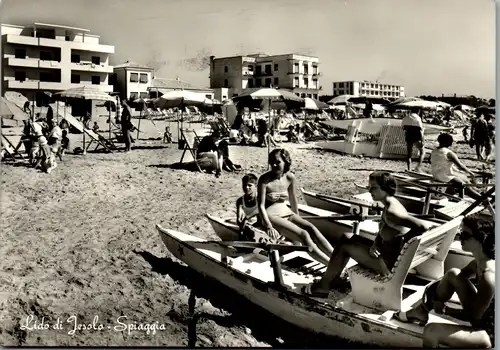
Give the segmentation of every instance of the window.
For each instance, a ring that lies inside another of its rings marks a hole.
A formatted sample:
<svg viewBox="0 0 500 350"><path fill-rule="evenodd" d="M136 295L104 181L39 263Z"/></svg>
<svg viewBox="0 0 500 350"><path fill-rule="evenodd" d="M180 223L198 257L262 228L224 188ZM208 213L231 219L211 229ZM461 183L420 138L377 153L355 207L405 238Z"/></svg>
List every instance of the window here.
<svg viewBox="0 0 500 350"><path fill-rule="evenodd" d="M108 85L114 85L114 83L116 80L116 75L114 73L110 73L112 74L109 74L108 79Z"/></svg>
<svg viewBox="0 0 500 350"><path fill-rule="evenodd" d="M303 66L304 74L308 74L308 64L303 64Z"/></svg>
<svg viewBox="0 0 500 350"><path fill-rule="evenodd" d="M24 49L15 49L15 58L24 59L26 58L26 50Z"/></svg>
<svg viewBox="0 0 500 350"><path fill-rule="evenodd" d="M306 97L306 94L305 93L301 93L301 97L304 98Z"/></svg>
<svg viewBox="0 0 500 350"><path fill-rule="evenodd" d="M265 65L265 73L268 74L272 74L271 71L271 65L269 64L270 65Z"/></svg>
<svg viewBox="0 0 500 350"><path fill-rule="evenodd" d="M257 65L256 68L256 75L261 75L262 71L262 67L259 65Z"/></svg>
<svg viewBox="0 0 500 350"><path fill-rule="evenodd" d="M130 97L131 99L135 99L139 98L139 93L137 92L130 92Z"/></svg>
<svg viewBox="0 0 500 350"><path fill-rule="evenodd" d="M312 94L307 94L308 99L309 98L312 98Z"/></svg>
<svg viewBox="0 0 500 350"><path fill-rule="evenodd" d="M254 83L253 85L253 79L249 79L248 82L248 88L253 88Z"/></svg>
<svg viewBox="0 0 500 350"><path fill-rule="evenodd" d="M138 73L130 73L130 82L138 82Z"/></svg>
<svg viewBox="0 0 500 350"><path fill-rule="evenodd" d="M224 66L224 72L227 73L228 71L228 66Z"/></svg>
<svg viewBox="0 0 500 350"><path fill-rule="evenodd" d="M344 87L344 83L342 82L338 84L339 88L343 88Z"/></svg>
<svg viewBox="0 0 500 350"><path fill-rule="evenodd" d="M271 85L271 78L266 78L265 81L265 87L270 87Z"/></svg>
<svg viewBox="0 0 500 350"><path fill-rule="evenodd" d="M255 86L256 88L257 86L257 88L262 86L262 80L260 79L256 79Z"/></svg>
<svg viewBox="0 0 500 350"><path fill-rule="evenodd" d="M148 83L148 75L146 74L141 73L140 76L140 83Z"/></svg>
<svg viewBox="0 0 500 350"><path fill-rule="evenodd" d="M299 73L299 63L294 63L294 68L293 73Z"/></svg>
<svg viewBox="0 0 500 350"><path fill-rule="evenodd" d="M92 76L91 79L92 84L95 85L100 85L100 76Z"/></svg>
<svg viewBox="0 0 500 350"><path fill-rule="evenodd" d="M40 51L40 60L44 60L48 61L52 60L52 56L51 52L44 51Z"/></svg>
<svg viewBox="0 0 500 350"><path fill-rule="evenodd" d="M228 80L226 79L224 79L224 87L227 88L228 86Z"/></svg>
<svg viewBox="0 0 500 350"><path fill-rule="evenodd" d="M71 57L71 62L74 63L80 63L80 55L76 54L72 54Z"/></svg>
<svg viewBox="0 0 500 350"><path fill-rule="evenodd" d="M300 78L296 77L294 79L294 87L299 87L299 79Z"/></svg>
<svg viewBox="0 0 500 350"><path fill-rule="evenodd" d="M274 84L275 86L279 86L279 79L280 78L276 77L274 79Z"/></svg>
<svg viewBox="0 0 500 350"><path fill-rule="evenodd" d="M142 99L148 98L148 93L146 92L140 92L140 98L144 98Z"/></svg>
<svg viewBox="0 0 500 350"><path fill-rule="evenodd" d="M249 65L248 67L248 71L253 72L254 70L254 66L253 65Z"/></svg>
<svg viewBox="0 0 500 350"><path fill-rule="evenodd" d="M92 64L100 65L100 58L101 60L100 56L92 56L91 60Z"/></svg>
<svg viewBox="0 0 500 350"><path fill-rule="evenodd" d="M70 36L68 35L65 36L65 41L70 41Z"/></svg>
<svg viewBox="0 0 500 350"><path fill-rule="evenodd" d="M278 66L279 68L278 64L274 64L274 71L278 71Z"/></svg>
<svg viewBox="0 0 500 350"><path fill-rule="evenodd" d="M24 82L26 79L26 72L22 71L17 71L19 72L15 72L14 77L15 75L15 80L18 81Z"/></svg>
<svg viewBox="0 0 500 350"><path fill-rule="evenodd" d="M318 99L318 95L317 94L313 94L313 98L317 100Z"/></svg>
<svg viewBox="0 0 500 350"><path fill-rule="evenodd" d="M304 78L303 81L306 88L309 86L308 79L309 78Z"/></svg>
<svg viewBox="0 0 500 350"><path fill-rule="evenodd" d="M318 66L314 66L312 67L313 69L313 74L318 74Z"/></svg>
<svg viewBox="0 0 500 350"><path fill-rule="evenodd" d="M75 84L79 84L80 82L80 75L76 74L71 74L71 83Z"/></svg>
<svg viewBox="0 0 500 350"><path fill-rule="evenodd" d="M43 82L49 82L53 81L52 75L50 73L44 72L40 72L40 81Z"/></svg>

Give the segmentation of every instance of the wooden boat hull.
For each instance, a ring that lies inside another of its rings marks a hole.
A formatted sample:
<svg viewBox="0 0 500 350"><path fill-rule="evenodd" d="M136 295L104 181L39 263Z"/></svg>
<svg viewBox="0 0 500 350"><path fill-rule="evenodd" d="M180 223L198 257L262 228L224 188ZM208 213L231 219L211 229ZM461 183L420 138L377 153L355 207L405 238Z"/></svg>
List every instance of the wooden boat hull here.
<svg viewBox="0 0 500 350"><path fill-rule="evenodd" d="M351 212L351 206L345 202L337 201L321 197L316 193L301 188L302 194L307 205L341 214L346 214ZM422 213L424 205L424 198L417 197L402 193L395 196L405 207L409 212L418 214ZM368 204L374 203L367 190L360 190L358 195L354 195L352 199L364 201ZM429 212L434 212L434 210L443 208L448 202L446 199L436 200L431 198Z"/></svg>
<svg viewBox="0 0 500 350"><path fill-rule="evenodd" d="M284 320L294 325L312 332L334 337L340 337L350 341L386 347L421 347L423 328L417 325L401 323L393 319L389 321L384 321L379 318L383 315L378 312L353 303L349 303L348 298L334 306L330 300L310 298L300 294L293 290L280 288L269 281L264 281L255 277L250 270L245 272L221 262L220 253L216 253L219 247L196 246L204 240L180 232L164 229L156 225L162 240L170 252L193 269L205 276L221 283L252 302Z"/></svg>

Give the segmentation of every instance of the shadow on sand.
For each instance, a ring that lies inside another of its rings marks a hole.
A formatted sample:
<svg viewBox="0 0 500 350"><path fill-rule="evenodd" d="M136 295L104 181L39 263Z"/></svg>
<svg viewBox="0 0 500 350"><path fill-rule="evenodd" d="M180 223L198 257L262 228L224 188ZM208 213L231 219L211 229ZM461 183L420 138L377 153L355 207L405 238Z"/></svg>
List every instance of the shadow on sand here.
<svg viewBox="0 0 500 350"><path fill-rule="evenodd" d="M160 258L146 251L133 251L144 258L151 266L153 271L163 275L168 275L191 290L189 301L190 318L188 326L189 347L194 347L197 340L196 326L199 319L210 319L222 326L245 326L252 330L252 335L260 341L265 342L274 347L289 348L369 348L361 344L348 342L340 339L322 336L308 332L285 322L256 305L251 303L227 287L216 281L207 278L192 269L177 262L168 257ZM210 301L213 306L229 312L229 316L212 315L205 312L195 314L195 295L199 298L203 298Z"/></svg>
<svg viewBox="0 0 500 350"><path fill-rule="evenodd" d="M193 161L189 162L184 162L182 163L178 162L170 164L154 164L148 165L148 167L163 168L167 168L177 170L185 170L195 172L199 172L199 171L196 165Z"/></svg>

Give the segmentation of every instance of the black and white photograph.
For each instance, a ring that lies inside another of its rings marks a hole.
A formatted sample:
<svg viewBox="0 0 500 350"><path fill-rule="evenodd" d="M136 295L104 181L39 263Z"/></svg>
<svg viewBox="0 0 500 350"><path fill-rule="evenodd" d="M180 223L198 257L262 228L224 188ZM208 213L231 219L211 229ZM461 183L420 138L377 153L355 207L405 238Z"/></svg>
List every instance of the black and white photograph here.
<svg viewBox="0 0 500 350"><path fill-rule="evenodd" d="M19 347L356 348L491 348L495 346L496 18L493 0L0 0L0 257L0 346Z"/></svg>

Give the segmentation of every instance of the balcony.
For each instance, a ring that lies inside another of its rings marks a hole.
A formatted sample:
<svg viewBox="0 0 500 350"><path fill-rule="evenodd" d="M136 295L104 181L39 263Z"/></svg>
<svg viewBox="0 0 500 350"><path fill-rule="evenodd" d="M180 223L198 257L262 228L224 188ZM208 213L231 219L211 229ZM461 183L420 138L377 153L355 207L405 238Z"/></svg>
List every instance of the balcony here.
<svg viewBox="0 0 500 350"><path fill-rule="evenodd" d="M299 75L304 73L296 72L289 72L286 74L291 75Z"/></svg>
<svg viewBox="0 0 500 350"><path fill-rule="evenodd" d="M105 92L113 92L113 85L108 85L107 83L103 83L98 85L96 84L92 84L92 83L88 81L83 81L85 82L77 83L73 83L67 88L79 88L77 87L87 86L98 89Z"/></svg>
<svg viewBox="0 0 500 350"><path fill-rule="evenodd" d="M243 72L243 76L254 76L254 72L252 71L245 71L247 72Z"/></svg>
<svg viewBox="0 0 500 350"><path fill-rule="evenodd" d="M37 81L21 81L11 80L7 80L7 87L10 89L32 89L37 90L39 87L39 82Z"/></svg>
<svg viewBox="0 0 500 350"><path fill-rule="evenodd" d="M19 58L9 57L4 60L8 66L24 67L33 68L38 68L39 64L38 61L40 60L36 59L27 59Z"/></svg>
<svg viewBox="0 0 500 350"><path fill-rule="evenodd" d="M6 42L12 44L31 45L38 46L39 43L38 38L33 38L35 37L17 35L11 34L7 34L6 37Z"/></svg>
<svg viewBox="0 0 500 350"><path fill-rule="evenodd" d="M99 65L90 63L71 63L70 65L70 69L76 71L96 72L105 73L113 73L113 67L108 65L100 64Z"/></svg>
<svg viewBox="0 0 500 350"><path fill-rule="evenodd" d="M61 69L61 63L57 61L51 61L43 60L39 60L38 63L39 68L57 69Z"/></svg>
<svg viewBox="0 0 500 350"><path fill-rule="evenodd" d="M322 76L322 72L317 72L312 74L313 76L314 78L314 76L318 77Z"/></svg>
<svg viewBox="0 0 500 350"><path fill-rule="evenodd" d="M59 82L39 82L39 89L42 90L65 90L68 88L67 84L66 84Z"/></svg>
<svg viewBox="0 0 500 350"><path fill-rule="evenodd" d="M109 53L114 54L115 50L114 46L90 43L70 42L69 41L71 49L86 51L105 53Z"/></svg>

